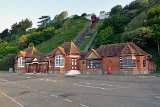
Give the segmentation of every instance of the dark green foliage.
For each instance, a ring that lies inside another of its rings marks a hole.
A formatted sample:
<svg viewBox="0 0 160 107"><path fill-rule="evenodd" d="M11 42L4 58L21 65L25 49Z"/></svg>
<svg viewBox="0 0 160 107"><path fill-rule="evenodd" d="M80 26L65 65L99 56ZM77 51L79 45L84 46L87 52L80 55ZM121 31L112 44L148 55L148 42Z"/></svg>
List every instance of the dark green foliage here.
<svg viewBox="0 0 160 107"><path fill-rule="evenodd" d="M81 17L77 15L75 15L74 14L73 19L80 19Z"/></svg>
<svg viewBox="0 0 160 107"><path fill-rule="evenodd" d="M139 2L140 0L139 1L137 0L130 3L130 4L125 6L123 9L126 10L131 10L140 9L144 7L144 4L148 3L146 2Z"/></svg>
<svg viewBox="0 0 160 107"><path fill-rule="evenodd" d="M145 48L150 41L151 43L151 38L153 34L153 32L151 28L147 28L144 27L140 28L139 28L133 31L124 33L123 36L124 36L123 39L124 41L128 41L136 43L136 44L142 48ZM152 41L153 43L153 40Z"/></svg>
<svg viewBox="0 0 160 107"><path fill-rule="evenodd" d="M0 38L3 39L10 36L11 34L9 29L6 29L1 32L3 33L0 33Z"/></svg>
<svg viewBox="0 0 160 107"><path fill-rule="evenodd" d="M150 6L154 6L155 5L160 4L160 0L148 0Z"/></svg>
<svg viewBox="0 0 160 107"><path fill-rule="evenodd" d="M160 4L157 5L153 7L149 8L148 13L147 20L148 24L153 30L153 39L156 41L157 45L157 50L160 55L160 28L159 30L160 26Z"/></svg>
<svg viewBox="0 0 160 107"><path fill-rule="evenodd" d="M113 28L110 26L108 26L108 27L102 30L101 29L97 36L97 38L95 42L96 42L95 46L97 47L101 45L112 43L113 43Z"/></svg>
<svg viewBox="0 0 160 107"><path fill-rule="evenodd" d="M11 27L11 33L14 34L19 34L20 36L25 33L26 33L26 30L31 27L32 27L32 21L30 21L30 20L26 18L27 19L20 21L22 22L16 23L14 23Z"/></svg>
<svg viewBox="0 0 160 107"><path fill-rule="evenodd" d="M147 20L147 14L144 12L140 13L139 15L132 19L130 23L129 22L127 26L125 26L125 30L126 32L136 30L136 29L147 25L146 18Z"/></svg>
<svg viewBox="0 0 160 107"><path fill-rule="evenodd" d="M10 69L8 68L14 68L15 59L16 55L14 54L8 54L5 58L1 59L0 60L0 70L7 71Z"/></svg>
<svg viewBox="0 0 160 107"><path fill-rule="evenodd" d="M36 23L39 23L38 27L39 26L40 27L44 27L48 25L51 21L50 19L52 18L49 16L41 16L39 19L40 21Z"/></svg>
<svg viewBox="0 0 160 107"><path fill-rule="evenodd" d="M122 6L120 5L116 5L118 6L114 6L111 10L110 14L111 16L114 15L120 15L122 11Z"/></svg>
<svg viewBox="0 0 160 107"><path fill-rule="evenodd" d="M45 41L51 38L54 34L54 27L49 27L45 29L44 29L41 31L35 31L26 35L21 36L19 42L19 47L20 49L27 48L27 46L30 44L28 43L32 43L36 45L37 45L43 42L44 41Z"/></svg>
<svg viewBox="0 0 160 107"><path fill-rule="evenodd" d="M160 0L135 0L128 5L123 8L119 5L116 6L111 9L110 17L104 21L104 22L98 31L98 35L94 43L95 46L96 44L96 49L99 45L104 44L122 42L133 42L145 50L149 50L152 49L154 53L148 52L151 54L156 57L154 58L154 62L155 60L157 64L160 72L160 61L157 59L160 59L159 55L160 53L160 4ZM109 27L113 28L109 30L108 27ZM158 50L157 52L155 51Z"/></svg>
<svg viewBox="0 0 160 107"><path fill-rule="evenodd" d="M102 30L109 26L111 26L113 28L114 32L114 33L119 34L117 33L122 33L124 30L124 28L126 24L126 20L124 16L119 15L115 15L110 17L106 19L105 19L104 23L102 25L99 30Z"/></svg>
<svg viewBox="0 0 160 107"><path fill-rule="evenodd" d="M84 17L88 14L84 13L80 16L83 17Z"/></svg>

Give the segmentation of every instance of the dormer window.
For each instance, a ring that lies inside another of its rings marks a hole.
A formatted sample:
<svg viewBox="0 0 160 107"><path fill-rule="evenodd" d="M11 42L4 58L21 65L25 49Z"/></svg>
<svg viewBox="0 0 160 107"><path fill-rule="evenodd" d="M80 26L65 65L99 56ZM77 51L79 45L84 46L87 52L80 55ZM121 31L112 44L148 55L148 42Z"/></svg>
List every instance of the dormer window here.
<svg viewBox="0 0 160 107"><path fill-rule="evenodd" d="M55 58L55 67L64 67L64 56L62 55L56 55Z"/></svg>
<svg viewBox="0 0 160 107"><path fill-rule="evenodd" d="M23 57L19 57L18 60L18 67L24 67L24 62Z"/></svg>

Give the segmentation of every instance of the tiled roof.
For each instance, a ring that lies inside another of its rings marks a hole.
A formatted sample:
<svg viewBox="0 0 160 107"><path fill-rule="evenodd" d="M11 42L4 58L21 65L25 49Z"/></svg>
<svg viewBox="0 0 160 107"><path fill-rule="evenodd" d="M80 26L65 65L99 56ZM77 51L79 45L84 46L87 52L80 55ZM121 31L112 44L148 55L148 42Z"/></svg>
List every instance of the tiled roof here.
<svg viewBox="0 0 160 107"><path fill-rule="evenodd" d="M20 55L24 57L31 57L35 55L40 54L40 51L38 50L34 47L28 47L28 48L22 51L20 51Z"/></svg>
<svg viewBox="0 0 160 107"><path fill-rule="evenodd" d="M64 48L59 46L58 49L64 54L66 54Z"/></svg>
<svg viewBox="0 0 160 107"><path fill-rule="evenodd" d="M77 46L72 42L66 42L64 43L59 47L65 48L64 49L65 53L69 55L76 55L81 53L81 52Z"/></svg>
<svg viewBox="0 0 160 107"><path fill-rule="evenodd" d="M133 43L131 42L127 42L129 43L120 43L114 44L102 45L96 50L98 54L102 57L111 56L118 56L130 54L141 55L148 55L147 53L143 51L143 50Z"/></svg>

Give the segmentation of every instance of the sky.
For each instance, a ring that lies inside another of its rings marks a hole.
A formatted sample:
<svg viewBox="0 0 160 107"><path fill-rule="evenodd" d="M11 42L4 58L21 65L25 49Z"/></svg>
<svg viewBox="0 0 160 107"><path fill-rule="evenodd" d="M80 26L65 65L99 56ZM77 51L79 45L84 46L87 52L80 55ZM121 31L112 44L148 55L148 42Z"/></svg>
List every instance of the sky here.
<svg viewBox="0 0 160 107"><path fill-rule="evenodd" d="M52 17L50 18L54 18L55 15L59 14L63 11L68 11L69 15L70 16L75 14L82 15L80 14L85 13L89 14L94 13L98 16L100 11L104 11L109 12L112 7L116 5L120 5L124 6L130 3L135 0L0 0L0 5L1 3L0 10L0 32L2 32L5 28L9 28L10 30L10 26L14 23L19 22L23 19L27 18L31 20L33 23L33 27L35 27L37 26L38 18L42 16L43 15L48 15Z"/></svg>

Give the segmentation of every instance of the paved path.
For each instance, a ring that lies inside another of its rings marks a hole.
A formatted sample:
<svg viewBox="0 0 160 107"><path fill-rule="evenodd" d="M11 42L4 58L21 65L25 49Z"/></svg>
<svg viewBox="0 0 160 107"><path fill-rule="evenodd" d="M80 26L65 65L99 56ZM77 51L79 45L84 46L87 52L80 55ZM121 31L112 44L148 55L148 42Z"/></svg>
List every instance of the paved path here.
<svg viewBox="0 0 160 107"><path fill-rule="evenodd" d="M3 91L5 93L19 103L25 107L160 107L160 77L142 77L126 76L109 76L108 79L91 76L66 77L62 76L44 75L24 75L10 74L0 73L0 87Z"/></svg>

